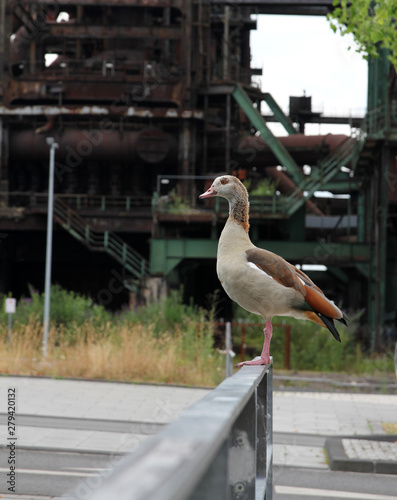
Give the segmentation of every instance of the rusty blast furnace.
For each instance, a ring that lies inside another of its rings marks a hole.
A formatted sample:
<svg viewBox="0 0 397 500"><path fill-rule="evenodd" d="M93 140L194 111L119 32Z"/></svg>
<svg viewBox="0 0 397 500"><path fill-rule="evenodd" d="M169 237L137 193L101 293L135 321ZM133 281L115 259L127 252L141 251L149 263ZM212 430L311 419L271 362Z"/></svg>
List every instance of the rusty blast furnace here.
<svg viewBox="0 0 397 500"><path fill-rule="evenodd" d="M301 14L324 15L332 8L332 0L279 2L252 0L225 3L215 0L4 0L0 8L0 61L1 83L0 124L0 291L26 297L30 287L43 290L49 151L46 139L52 136L56 142L53 272L53 282L87 294L110 308L158 297L167 286L184 284L186 294L205 306L206 295L219 287L215 274L216 243L227 213L227 206L218 200L198 203L197 196L221 172L233 173L249 183L250 189L259 188L266 177L274 188L251 198L251 237L255 243L277 252L295 264L324 264L328 269L315 279L344 309L366 307L367 337L373 346L382 339L384 323L394 315L397 278L394 211L397 198L392 180L396 172L394 128L395 76L384 56L370 65L368 115L363 125L350 118L355 134L351 136L304 136L305 122L346 122L312 113L310 97L291 97L289 116L285 115L270 94L262 92L252 81L263 71L251 67L250 32L256 28L255 14ZM285 129L284 137L275 138L267 122L278 121ZM332 199L315 197L319 191L334 193Z"/></svg>

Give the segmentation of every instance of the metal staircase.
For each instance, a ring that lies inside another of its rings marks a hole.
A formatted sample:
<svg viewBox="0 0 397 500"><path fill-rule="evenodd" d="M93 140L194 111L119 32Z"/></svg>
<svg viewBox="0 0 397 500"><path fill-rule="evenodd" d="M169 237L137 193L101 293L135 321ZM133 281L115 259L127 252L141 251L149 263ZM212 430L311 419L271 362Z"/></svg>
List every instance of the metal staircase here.
<svg viewBox="0 0 397 500"><path fill-rule="evenodd" d="M341 167L345 166L350 163L353 159L357 158L362 147L362 144L354 138L349 138L323 160L319 161L316 166L312 167L312 171L308 179L298 185L296 190L286 198L286 211L287 215L291 215L303 205L307 199L310 199L315 192L325 188L323 187L341 171Z"/></svg>
<svg viewBox="0 0 397 500"><path fill-rule="evenodd" d="M289 216L293 215L316 191L323 189L326 184L341 171L341 167L345 166L350 162L358 158L365 142L365 137L349 138L324 159L319 161L316 166L312 167L310 176L305 177L299 167L289 153L273 134L268 127L266 122L261 114L259 109L255 107L252 101L241 85L237 84L233 93L234 97L252 124L259 132L279 161L281 165L285 166L296 184L296 190L286 197L284 207L285 214ZM278 117L282 111L275 104L274 100L267 97L266 101ZM287 117L281 122L289 133L293 133L291 126L288 126Z"/></svg>
<svg viewBox="0 0 397 500"><path fill-rule="evenodd" d="M108 231L101 231L95 228L83 218L67 204L59 198L55 197L54 204L54 219L75 238L91 250L105 252L122 265L131 275L131 279L124 281L124 286L131 291L136 291L143 286L145 279L149 274L149 266L147 261L137 252L118 236L112 232Z"/></svg>

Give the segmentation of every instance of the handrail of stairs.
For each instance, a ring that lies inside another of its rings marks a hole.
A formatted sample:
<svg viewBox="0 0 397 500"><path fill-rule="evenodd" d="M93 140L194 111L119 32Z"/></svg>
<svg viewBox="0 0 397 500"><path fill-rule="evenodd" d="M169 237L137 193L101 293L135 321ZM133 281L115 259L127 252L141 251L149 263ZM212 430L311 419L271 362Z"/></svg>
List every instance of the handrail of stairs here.
<svg viewBox="0 0 397 500"><path fill-rule="evenodd" d="M149 266L147 261L137 252L118 236L114 233L109 231L101 231L95 228L90 224L62 200L55 196L54 205L54 218L73 236L88 247L92 251L105 251L111 256L125 267L135 278L144 279L149 273Z"/></svg>
<svg viewBox="0 0 397 500"><path fill-rule="evenodd" d="M362 146L362 142L353 138L349 138L337 148L329 155L325 159L320 161L316 167L311 167L314 171L306 182L298 186L298 189L291 194L287 199L286 203L288 215L292 215L300 206L325 184L331 180L336 175L340 172L342 166L346 166L351 161L355 158ZM304 192L304 198L300 195Z"/></svg>

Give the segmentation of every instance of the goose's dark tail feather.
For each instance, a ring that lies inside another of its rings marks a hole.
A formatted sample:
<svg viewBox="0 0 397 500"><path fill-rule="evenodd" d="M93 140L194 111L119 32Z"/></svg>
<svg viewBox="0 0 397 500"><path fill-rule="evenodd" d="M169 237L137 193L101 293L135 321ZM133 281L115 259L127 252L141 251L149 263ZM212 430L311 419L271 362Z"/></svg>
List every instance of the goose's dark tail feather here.
<svg viewBox="0 0 397 500"><path fill-rule="evenodd" d="M324 324L329 330L337 341L341 343L341 339L339 334L334 324L334 322L333 318L324 315L316 312L316 313L321 320ZM339 321L346 325L346 321L345 318L341 318Z"/></svg>
<svg viewBox="0 0 397 500"><path fill-rule="evenodd" d="M348 326L348 323L349 319L343 312L343 317L336 320L339 321L346 326Z"/></svg>

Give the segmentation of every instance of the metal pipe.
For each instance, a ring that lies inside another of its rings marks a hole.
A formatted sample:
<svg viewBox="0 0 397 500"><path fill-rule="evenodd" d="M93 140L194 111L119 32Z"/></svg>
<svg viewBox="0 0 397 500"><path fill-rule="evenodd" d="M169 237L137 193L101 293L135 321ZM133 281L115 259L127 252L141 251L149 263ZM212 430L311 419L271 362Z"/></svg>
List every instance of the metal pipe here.
<svg viewBox="0 0 397 500"><path fill-rule="evenodd" d="M43 342L43 346L42 351L44 359L47 357L48 349L49 325L50 303L51 281L52 248L53 216L53 205L54 183L55 150L58 146L53 137L47 137L47 143L50 147L49 174L48 197L47 231L46 256L45 278L44 303L44 317L43 321L44 325Z"/></svg>
<svg viewBox="0 0 397 500"><path fill-rule="evenodd" d="M11 345L12 329L12 313L9 313L8 316L8 332L7 343L9 347Z"/></svg>
<svg viewBox="0 0 397 500"><path fill-rule="evenodd" d="M114 163L132 162L137 159L141 159L150 163L156 163L164 160L175 161L177 149L176 141L173 135L154 128L147 128L140 131L124 131L122 135L118 130L109 130L100 124L97 128L79 130L74 128L66 129L60 134L54 131L53 136L59 146L57 161L61 163L65 162L67 167L73 168L87 161L110 161ZM43 161L47 159L48 152L45 136L32 130L14 131L10 138L10 155L13 161Z"/></svg>
<svg viewBox="0 0 397 500"><path fill-rule="evenodd" d="M171 24L171 8L169 7L164 7L163 14L163 22L164 26L170 26ZM163 43L164 45L164 56L166 61L168 62L170 58L170 39L164 39Z"/></svg>
<svg viewBox="0 0 397 500"><path fill-rule="evenodd" d="M319 159L331 153L343 144L351 139L349 136L341 134L333 134L310 136L302 134L296 134L276 138L295 160L298 165L314 165ZM247 136L240 141L237 147L233 152L233 157L242 166L247 167L259 165L260 166L271 166L279 164L275 155L272 151L268 143L260 136Z"/></svg>
<svg viewBox="0 0 397 500"><path fill-rule="evenodd" d="M230 377L233 373L232 358L230 354L231 352L232 347L231 330L231 323L227 321L225 329L225 356L226 360L225 367L225 378L226 378Z"/></svg>
<svg viewBox="0 0 397 500"><path fill-rule="evenodd" d="M227 4L224 8L224 21L223 44L223 79L227 81L230 77L229 65L230 55L230 35L229 31L230 23L230 8Z"/></svg>
<svg viewBox="0 0 397 500"><path fill-rule="evenodd" d="M246 325L247 324L243 323L239 319L239 323L241 322L241 351L240 360L241 362L245 361L245 351L246 343L245 345L246 333Z"/></svg>
<svg viewBox="0 0 397 500"><path fill-rule="evenodd" d="M230 146L231 140L230 142L231 120L231 95L227 93L226 100L226 126L225 149L225 161L226 169L230 174Z"/></svg>
<svg viewBox="0 0 397 500"><path fill-rule="evenodd" d="M3 74L5 70L5 47L6 31L5 26L6 6L6 2L1 2L0 5L0 74L4 78Z"/></svg>
<svg viewBox="0 0 397 500"><path fill-rule="evenodd" d="M204 123L203 144L203 171L205 172L207 171L208 159L208 119L209 111L208 94L204 95Z"/></svg>

